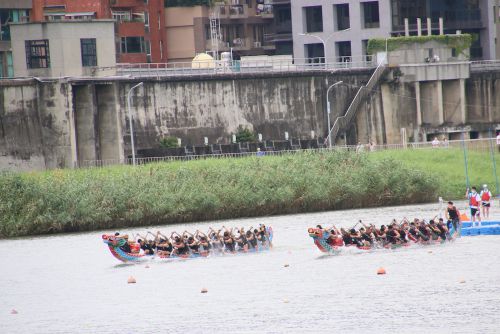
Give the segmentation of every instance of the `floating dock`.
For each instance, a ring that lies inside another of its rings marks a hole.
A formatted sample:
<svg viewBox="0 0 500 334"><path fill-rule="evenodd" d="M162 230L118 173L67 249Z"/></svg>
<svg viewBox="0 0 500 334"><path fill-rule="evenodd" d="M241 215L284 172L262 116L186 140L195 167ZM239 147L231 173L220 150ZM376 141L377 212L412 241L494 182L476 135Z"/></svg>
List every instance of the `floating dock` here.
<svg viewBox="0 0 500 334"><path fill-rule="evenodd" d="M468 221L464 221L466 222L462 222L461 236L465 236L488 235L500 235L500 221L485 221L481 222L481 226L478 226L478 223L476 222L474 227L472 227L472 222Z"/></svg>

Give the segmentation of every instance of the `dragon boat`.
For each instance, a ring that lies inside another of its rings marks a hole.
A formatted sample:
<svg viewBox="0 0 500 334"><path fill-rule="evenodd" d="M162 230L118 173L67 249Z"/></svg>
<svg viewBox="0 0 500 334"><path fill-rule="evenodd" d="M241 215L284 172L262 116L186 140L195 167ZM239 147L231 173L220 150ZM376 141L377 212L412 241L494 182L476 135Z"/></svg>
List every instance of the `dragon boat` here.
<svg viewBox="0 0 500 334"><path fill-rule="evenodd" d="M102 237L103 242L107 245L112 255L117 259L123 262L138 262L152 260L156 258L162 260L188 259L191 258L204 258L215 255L232 255L244 253L252 253L265 251L270 249L271 247L273 236L273 229L270 227L266 227L268 235L269 242L264 245L258 243L256 248L250 248L246 250L239 250L232 252L224 250L211 252L202 250L198 253L191 253L180 255L171 254L170 256L147 255L139 252L140 248L139 244L134 242L131 246L132 252L126 252L121 248L128 242L124 238L109 234L103 234Z"/></svg>
<svg viewBox="0 0 500 334"><path fill-rule="evenodd" d="M313 239L314 243L321 252L336 255L340 254L344 249L356 249L362 251L369 251L382 248L383 249L389 249L408 248L417 245L428 245L443 244L449 241L453 241L459 234L454 229L450 229L450 235L455 236L448 240L433 240L416 242L410 241L405 243L395 244L390 243L382 246L374 244L375 245L369 246L345 245L342 238L336 238L332 240L330 232L316 228L309 228L308 231L309 236Z"/></svg>

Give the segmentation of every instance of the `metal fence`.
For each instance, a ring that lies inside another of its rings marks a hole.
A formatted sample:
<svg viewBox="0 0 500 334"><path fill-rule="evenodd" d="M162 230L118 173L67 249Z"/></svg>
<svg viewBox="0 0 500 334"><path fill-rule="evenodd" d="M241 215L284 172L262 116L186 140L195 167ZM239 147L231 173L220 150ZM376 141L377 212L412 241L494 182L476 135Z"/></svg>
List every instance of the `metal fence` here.
<svg viewBox="0 0 500 334"><path fill-rule="evenodd" d="M152 163L165 162L184 161L206 159L218 159L252 157L279 156L308 153L323 153L331 151L348 151L362 153L366 153L389 150L418 150L427 149L436 151L450 149L461 149L465 146L466 150L470 151L485 152L490 152L492 148L498 153L500 153L500 145L496 145L496 138L486 138L482 139L441 141L439 143L427 142L400 144L395 144L373 145L368 144L356 145L338 145L331 148L326 147L309 149L300 149L274 150L270 148L266 151L259 151L232 153L209 154L197 155L173 156L138 158L136 160L136 164L141 165ZM131 165L134 163L131 158L124 159L92 160L81 161L79 168L102 167L116 165Z"/></svg>
<svg viewBox="0 0 500 334"><path fill-rule="evenodd" d="M263 59L248 60L250 59L228 61L220 60L192 62L152 63L122 63L112 67L97 67L96 72L105 71L114 75L122 76L145 77L186 76L208 76L234 74L242 73L297 72L319 71L326 70L330 71L334 70L351 69L371 69L377 66L372 56L363 56L361 57L339 57L336 62L325 62L325 58Z"/></svg>

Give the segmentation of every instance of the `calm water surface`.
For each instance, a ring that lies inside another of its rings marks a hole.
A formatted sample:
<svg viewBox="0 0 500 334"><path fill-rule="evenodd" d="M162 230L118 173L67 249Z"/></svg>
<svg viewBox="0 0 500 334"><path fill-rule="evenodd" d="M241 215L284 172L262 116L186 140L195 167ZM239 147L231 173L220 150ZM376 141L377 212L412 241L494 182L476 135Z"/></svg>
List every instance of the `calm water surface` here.
<svg viewBox="0 0 500 334"><path fill-rule="evenodd" d="M260 222L273 226L275 232L274 249L265 253L168 262L151 262L149 266L121 264L112 257L100 238L101 232L0 241L0 329L1 333L242 333L362 333L500 333L500 236L466 237L446 246L434 246L393 251L383 250L359 254L356 250L337 256L324 256L314 246L306 231L307 227L335 222L348 227L360 219L378 224L386 223L394 217L432 217L437 213L438 205L387 208L329 212L150 228L151 231L193 230L200 228L206 230L208 226L257 226ZM376 270L381 266L387 269L387 276L376 276ZM126 284L129 275L136 277L137 284ZM125 232L145 232L144 228ZM18 310L19 314L9 314L12 309ZM205 286L208 294L199 293Z"/></svg>

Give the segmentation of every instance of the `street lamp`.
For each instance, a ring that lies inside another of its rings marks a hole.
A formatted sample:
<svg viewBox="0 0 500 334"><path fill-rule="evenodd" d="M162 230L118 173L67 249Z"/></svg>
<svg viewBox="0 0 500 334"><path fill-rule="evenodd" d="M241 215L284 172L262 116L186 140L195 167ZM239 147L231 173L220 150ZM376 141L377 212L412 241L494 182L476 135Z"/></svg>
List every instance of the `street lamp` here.
<svg viewBox="0 0 500 334"><path fill-rule="evenodd" d="M327 90L327 114L328 132L328 144L330 149L332 146L332 142L330 134L331 130L330 117L331 110L329 97L329 93L332 88L342 83L343 83L343 81L339 81L329 86L329 88Z"/></svg>
<svg viewBox="0 0 500 334"><path fill-rule="evenodd" d="M143 85L143 82L140 82L140 83L134 86L128 91L127 98L127 105L129 121L130 132L131 140L132 158L134 167L136 165L135 152L134 138L133 127L132 117L131 110L131 93L134 89L139 87Z"/></svg>
<svg viewBox="0 0 500 334"><path fill-rule="evenodd" d="M334 32L329 36L325 39L324 39L318 35L307 33L301 33L298 35L303 36L310 36L318 39L322 42L324 51L325 63L326 65L327 61L327 51L326 47L329 40L338 33L348 31L352 28L346 28L348 29L339 30Z"/></svg>

